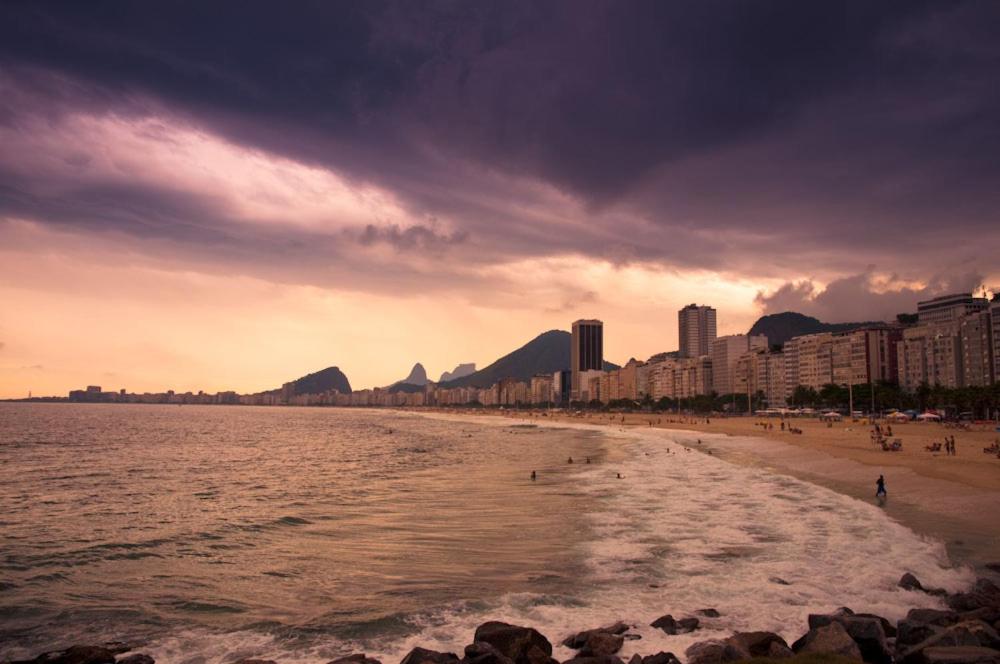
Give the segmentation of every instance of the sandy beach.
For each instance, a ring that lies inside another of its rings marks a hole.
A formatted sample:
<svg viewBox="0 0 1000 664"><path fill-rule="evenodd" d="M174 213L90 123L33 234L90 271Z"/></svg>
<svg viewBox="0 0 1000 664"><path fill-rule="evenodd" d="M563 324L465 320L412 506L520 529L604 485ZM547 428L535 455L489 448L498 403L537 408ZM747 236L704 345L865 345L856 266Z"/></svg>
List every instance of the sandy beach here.
<svg viewBox="0 0 1000 664"><path fill-rule="evenodd" d="M991 424L973 425L969 431L931 422L892 424L892 437L903 441L902 451L885 452L871 444L871 428L865 420L835 422L831 426L816 419L798 418L789 421L803 432L797 435L780 429L780 420L748 417L712 418L643 413L588 413L578 416L565 412L525 411L477 411L481 413L537 422L562 422L624 428L647 427L676 430L687 445L738 463L758 466L816 483L861 500L874 501L875 481L880 474L886 478L889 496L883 507L889 515L915 531L945 541L952 559L982 569L986 563L1000 562L1000 461L995 454L986 454L982 451L1000 436ZM956 456L925 450L932 443L942 441L945 436L955 436ZM767 421L773 428L759 426Z"/></svg>

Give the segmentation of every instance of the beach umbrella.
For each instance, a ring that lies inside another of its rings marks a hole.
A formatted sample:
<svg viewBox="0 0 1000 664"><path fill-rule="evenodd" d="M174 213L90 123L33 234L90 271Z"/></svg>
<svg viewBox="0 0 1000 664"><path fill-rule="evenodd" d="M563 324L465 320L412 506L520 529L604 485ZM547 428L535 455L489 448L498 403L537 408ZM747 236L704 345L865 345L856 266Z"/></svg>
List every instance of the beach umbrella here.
<svg viewBox="0 0 1000 664"><path fill-rule="evenodd" d="M925 420L923 421L932 420L939 420L942 418L935 413L926 412L916 417L919 420Z"/></svg>
<svg viewBox="0 0 1000 664"><path fill-rule="evenodd" d="M900 412L896 412L887 416L887 419L890 419L898 421L909 421L910 417L906 413Z"/></svg>

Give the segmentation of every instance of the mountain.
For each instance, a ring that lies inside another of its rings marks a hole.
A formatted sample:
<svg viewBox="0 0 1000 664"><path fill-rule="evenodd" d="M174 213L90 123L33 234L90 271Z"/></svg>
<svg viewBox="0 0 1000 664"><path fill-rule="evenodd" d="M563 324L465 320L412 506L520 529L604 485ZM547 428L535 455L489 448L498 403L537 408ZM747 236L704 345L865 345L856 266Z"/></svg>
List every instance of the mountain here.
<svg viewBox="0 0 1000 664"><path fill-rule="evenodd" d="M766 315L758 319L747 334L754 335L766 335L770 345L782 345L791 338L798 336L823 332L841 332L864 327L885 324L878 322L829 323L822 322L815 318L795 312L785 312L776 314Z"/></svg>
<svg viewBox="0 0 1000 664"><path fill-rule="evenodd" d="M443 372L438 382L440 383L464 377L475 373L476 369L475 363L465 363L457 365L454 370Z"/></svg>
<svg viewBox="0 0 1000 664"><path fill-rule="evenodd" d="M292 382L294 389L294 394L316 394L335 389L341 393L351 393L351 387L347 377L336 367L331 367L306 375Z"/></svg>
<svg viewBox="0 0 1000 664"><path fill-rule="evenodd" d="M385 388L391 392L399 392L397 391L412 392L421 391L429 383L425 369L419 362L414 365L409 374L406 378L395 382Z"/></svg>
<svg viewBox="0 0 1000 664"><path fill-rule="evenodd" d="M540 335L523 346L500 358L488 366L471 374L438 384L446 388L471 386L487 388L503 378L513 378L523 381L529 380L533 375L543 373L549 374L570 368L571 346L571 333L560 330L551 330ZM619 368L614 364L605 362L605 370Z"/></svg>

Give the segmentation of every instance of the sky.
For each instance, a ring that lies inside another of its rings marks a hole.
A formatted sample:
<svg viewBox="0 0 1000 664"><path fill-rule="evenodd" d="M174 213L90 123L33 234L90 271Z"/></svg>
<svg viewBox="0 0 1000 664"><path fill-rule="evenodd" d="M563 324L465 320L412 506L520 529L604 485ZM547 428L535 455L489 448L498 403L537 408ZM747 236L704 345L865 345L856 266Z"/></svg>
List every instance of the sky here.
<svg viewBox="0 0 1000 664"><path fill-rule="evenodd" d="M603 319L607 360L619 362L677 348L677 309L692 302L716 307L720 334L744 332L763 314L794 310L832 322L891 319L927 296L1000 286L1000 5L994 2L641 2L85 2L10 2L0 5L0 398L62 393L89 384L133 391L260 391L327 366L340 366L356 388L390 384L421 361L432 378L464 361L483 366L548 329L567 329L575 318Z"/></svg>

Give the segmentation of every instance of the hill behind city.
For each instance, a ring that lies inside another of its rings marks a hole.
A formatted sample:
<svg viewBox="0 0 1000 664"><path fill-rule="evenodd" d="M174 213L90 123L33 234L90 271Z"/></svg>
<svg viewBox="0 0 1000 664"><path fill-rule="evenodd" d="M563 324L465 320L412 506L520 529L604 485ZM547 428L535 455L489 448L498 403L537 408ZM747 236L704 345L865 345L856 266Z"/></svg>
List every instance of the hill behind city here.
<svg viewBox="0 0 1000 664"><path fill-rule="evenodd" d="M763 316L756 321L749 331L750 335L766 335L770 345L782 345L793 337L824 332L841 332L864 327L882 324L877 322L825 323L815 318L799 313L790 311Z"/></svg>

